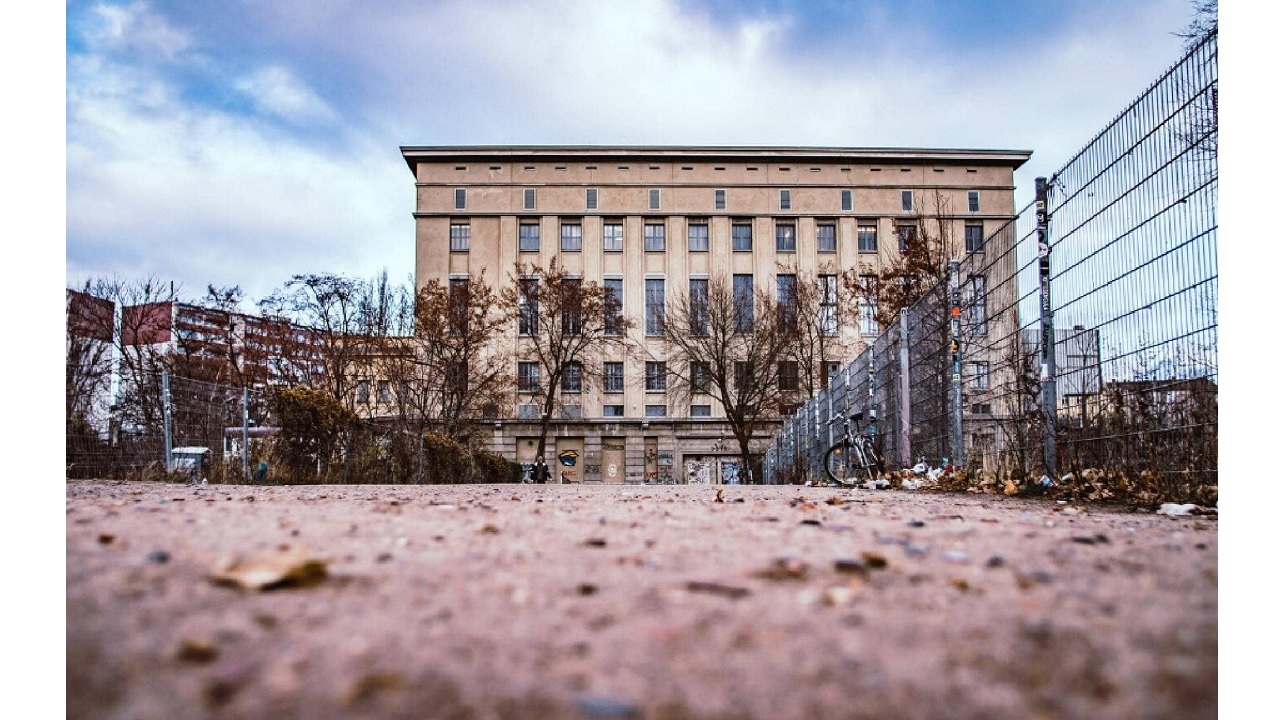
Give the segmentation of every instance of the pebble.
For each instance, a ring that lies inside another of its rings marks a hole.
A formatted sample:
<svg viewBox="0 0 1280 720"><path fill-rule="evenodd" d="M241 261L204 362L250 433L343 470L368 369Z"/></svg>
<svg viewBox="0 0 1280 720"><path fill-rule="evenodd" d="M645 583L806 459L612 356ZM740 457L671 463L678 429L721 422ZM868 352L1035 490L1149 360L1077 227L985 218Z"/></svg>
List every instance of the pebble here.
<svg viewBox="0 0 1280 720"><path fill-rule="evenodd" d="M638 720L641 716L639 707L630 701L610 696L596 695L586 695L579 698L577 704L581 713L590 718L603 718L623 720Z"/></svg>
<svg viewBox="0 0 1280 720"><path fill-rule="evenodd" d="M967 564L969 561L969 557L964 552L953 550L948 550L943 552L942 556L946 561L957 564Z"/></svg>

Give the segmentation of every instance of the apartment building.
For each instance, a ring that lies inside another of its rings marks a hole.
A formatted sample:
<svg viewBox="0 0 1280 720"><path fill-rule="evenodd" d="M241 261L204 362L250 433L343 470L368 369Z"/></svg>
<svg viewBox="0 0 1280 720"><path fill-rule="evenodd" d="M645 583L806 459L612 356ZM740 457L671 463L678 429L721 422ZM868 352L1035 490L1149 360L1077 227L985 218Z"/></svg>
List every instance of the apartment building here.
<svg viewBox="0 0 1280 720"><path fill-rule="evenodd" d="M1001 252L988 245L993 230L1015 217L1013 172L1031 156L1029 151L771 147L407 146L400 148L416 185L416 282L461 280L485 272L488 281L508 282L516 262L556 263L585 280L604 284L620 295L624 314L637 321L630 340L650 351L661 342L648 319L673 292L688 292L691 283L718 276L770 292L785 291L796 277L833 277L849 271L869 275L891 260L925 223L955 239L953 253ZM648 378L645 362L619 355L600 387L565 393L545 453L557 476L576 482L734 483L744 476L733 437L715 400L673 396ZM540 413L521 398L518 384L513 388L512 416L493 419L490 449L519 462L533 462ZM880 331L866 306L833 317L833 330L853 348ZM536 372L525 357L511 375ZM772 436L772 429L756 438L762 453ZM518 348L520 330L513 322L509 341Z"/></svg>

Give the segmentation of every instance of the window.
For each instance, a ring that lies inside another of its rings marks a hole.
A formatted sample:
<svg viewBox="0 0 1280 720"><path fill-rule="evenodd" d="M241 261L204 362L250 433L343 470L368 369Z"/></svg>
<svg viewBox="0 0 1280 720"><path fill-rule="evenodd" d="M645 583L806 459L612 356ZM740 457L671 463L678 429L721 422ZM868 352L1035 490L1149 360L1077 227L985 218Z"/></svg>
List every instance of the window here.
<svg viewBox="0 0 1280 720"><path fill-rule="evenodd" d="M969 363L970 387L976 391L985 391L989 389L989 363L985 361Z"/></svg>
<svg viewBox="0 0 1280 720"><path fill-rule="evenodd" d="M817 251L821 253L834 253L837 251L836 228L835 224L831 223L821 223L816 226L817 240Z"/></svg>
<svg viewBox="0 0 1280 720"><path fill-rule="evenodd" d="M980 212L980 196L978 190L968 190L968 208L969 212Z"/></svg>
<svg viewBox="0 0 1280 720"><path fill-rule="evenodd" d="M581 363L575 361L566 364L564 370L561 380L561 391L567 393L579 393L582 389L582 368Z"/></svg>
<svg viewBox="0 0 1280 720"><path fill-rule="evenodd" d="M582 282L580 278L566 278L561 287L561 316L562 334L567 337L578 336L582 331L582 321L581 317L582 301L581 286Z"/></svg>
<svg viewBox="0 0 1280 720"><path fill-rule="evenodd" d="M561 224L561 251L581 251L582 247L582 227L580 222L566 222Z"/></svg>
<svg viewBox="0 0 1280 720"><path fill-rule="evenodd" d="M447 321L449 333L455 336L465 335L468 328L470 289L468 278L449 278Z"/></svg>
<svg viewBox="0 0 1280 720"><path fill-rule="evenodd" d="M462 209L466 209L467 197L467 192L466 188L456 188L454 191L454 203L455 209L461 210Z"/></svg>
<svg viewBox="0 0 1280 720"><path fill-rule="evenodd" d="M972 335L983 336L987 335L986 285L986 278L982 275L971 275L966 284L966 296L961 300L965 310L964 321Z"/></svg>
<svg viewBox="0 0 1280 720"><path fill-rule="evenodd" d="M540 375L539 368L536 362L526 362L522 361L518 363L518 388L519 392L537 392L540 387Z"/></svg>
<svg viewBox="0 0 1280 720"><path fill-rule="evenodd" d="M531 210L536 208L536 190L532 188L526 188L523 192L523 206L525 210Z"/></svg>
<svg viewBox="0 0 1280 720"><path fill-rule="evenodd" d="M795 252L796 248L795 225L790 223L781 223L776 226L776 250L779 252Z"/></svg>
<svg viewBox="0 0 1280 720"><path fill-rule="evenodd" d="M791 332L796 328L797 318L796 274L778 274L776 278L777 293L776 298L779 310L779 329L783 332Z"/></svg>
<svg viewBox="0 0 1280 720"><path fill-rule="evenodd" d="M741 334L752 333L754 324L754 299L753 276L748 274L734 274L733 279L733 295L735 326L735 331Z"/></svg>
<svg viewBox="0 0 1280 720"><path fill-rule="evenodd" d="M665 250L665 225L653 223L644 225L644 250L660 252Z"/></svg>
<svg viewBox="0 0 1280 720"><path fill-rule="evenodd" d="M587 188L585 192L585 201L586 209L593 210L598 208L598 189L594 188Z"/></svg>
<svg viewBox="0 0 1280 720"><path fill-rule="evenodd" d="M902 212L914 212L913 191L909 190L901 190L901 206Z"/></svg>
<svg viewBox="0 0 1280 720"><path fill-rule="evenodd" d="M379 380L377 384L377 389L378 403L383 404L389 404L392 398L391 387L391 383L386 380Z"/></svg>
<svg viewBox="0 0 1280 720"><path fill-rule="evenodd" d="M667 409L666 405L645 405L645 417L667 417Z"/></svg>
<svg viewBox="0 0 1280 720"><path fill-rule="evenodd" d="M726 194L726 189L716 189L714 192L714 208L717 210L725 210L727 205Z"/></svg>
<svg viewBox="0 0 1280 720"><path fill-rule="evenodd" d="M841 190L841 210L845 212L851 212L853 209L853 199L852 190L848 189Z"/></svg>
<svg viewBox="0 0 1280 720"><path fill-rule="evenodd" d="M603 391L606 393L620 393L624 392L624 362L605 362L603 366Z"/></svg>
<svg viewBox="0 0 1280 720"><path fill-rule="evenodd" d="M694 336L706 337L709 330L709 315L708 280L704 278L690 278L689 298L690 334Z"/></svg>
<svg viewBox="0 0 1280 720"><path fill-rule="evenodd" d="M752 226L748 223L734 223L732 227L732 250L749 252L752 251Z"/></svg>
<svg viewBox="0 0 1280 720"><path fill-rule="evenodd" d="M750 363L743 361L734 361L734 383L735 387L749 391L752 387L754 378Z"/></svg>
<svg viewBox="0 0 1280 720"><path fill-rule="evenodd" d="M660 278L650 278L645 280L645 327L646 335L653 336L665 334L665 281Z"/></svg>
<svg viewBox="0 0 1280 720"><path fill-rule="evenodd" d="M778 389L781 391L796 391L799 387L799 364L795 361L780 361L778 364Z"/></svg>
<svg viewBox="0 0 1280 720"><path fill-rule="evenodd" d="M818 316L820 332L824 335L831 336L836 335L838 330L838 276L831 274L823 274L818 276L819 311Z"/></svg>
<svg viewBox="0 0 1280 720"><path fill-rule="evenodd" d="M370 399L370 386L368 380L358 380L356 388L356 400L358 404L365 405L369 403Z"/></svg>
<svg viewBox="0 0 1280 720"><path fill-rule="evenodd" d="M967 252L982 252L984 243L983 231L983 227L981 223L970 223L965 225L965 248Z"/></svg>
<svg viewBox="0 0 1280 720"><path fill-rule="evenodd" d="M620 222L613 221L604 223L603 228L603 250L609 252L619 252L623 250L623 224Z"/></svg>
<svg viewBox="0 0 1280 720"><path fill-rule="evenodd" d="M688 248L690 252L705 252L709 251L709 226L704 222L692 222L688 227Z"/></svg>
<svg viewBox="0 0 1280 720"><path fill-rule="evenodd" d="M468 223L454 223L450 225L450 252L465 252L469 251L470 227Z"/></svg>
<svg viewBox="0 0 1280 720"><path fill-rule="evenodd" d="M612 277L614 278L604 278L603 284L607 297L604 318L604 326L603 331L605 335L613 336L620 335L622 331L622 305L623 283L622 278Z"/></svg>
<svg viewBox="0 0 1280 720"><path fill-rule="evenodd" d="M780 210L791 210L791 191L788 189L783 189L779 191L779 206Z"/></svg>
<svg viewBox="0 0 1280 720"><path fill-rule="evenodd" d="M911 222L897 225L899 252L907 252L909 248L913 245L917 237L917 226Z"/></svg>
<svg viewBox="0 0 1280 720"><path fill-rule="evenodd" d="M690 417L711 417L711 405L701 404L703 405L691 405L690 410Z"/></svg>
<svg viewBox="0 0 1280 720"><path fill-rule="evenodd" d="M447 362L444 368L444 391L449 395L455 397L466 394L468 386L468 364L464 361ZM401 393L403 397L407 396L407 389L402 389Z"/></svg>
<svg viewBox="0 0 1280 720"><path fill-rule="evenodd" d="M860 222L858 226L858 248L859 252L870 253L878 252L877 227L874 223L868 222Z"/></svg>
<svg viewBox="0 0 1280 720"><path fill-rule="evenodd" d="M877 288L876 284L877 280L874 276L861 276L860 281L861 288L859 302L859 332L864 337L879 335L880 330L877 318L878 308L876 298Z"/></svg>
<svg viewBox="0 0 1280 720"><path fill-rule="evenodd" d="M691 391L696 394L709 394L711 386L710 369L710 364L706 362L694 361L690 363L690 381Z"/></svg>
<svg viewBox="0 0 1280 720"><path fill-rule="evenodd" d="M603 405L603 417L624 417L624 405Z"/></svg>
<svg viewBox="0 0 1280 720"><path fill-rule="evenodd" d="M520 335L538 335L538 316L539 312L538 291L539 281L535 278L525 278L520 280L519 313L518 319Z"/></svg>
<svg viewBox="0 0 1280 720"><path fill-rule="evenodd" d="M538 252L540 249L540 225L532 223L521 223L519 227L519 251L524 252Z"/></svg>
<svg viewBox="0 0 1280 720"><path fill-rule="evenodd" d="M661 362L649 361L645 363L645 388L646 392L664 392L667 388L667 377L666 362Z"/></svg>
<svg viewBox="0 0 1280 720"><path fill-rule="evenodd" d="M661 205L661 193L660 189L654 188L649 190L648 194L649 196L649 209L654 210L660 209Z"/></svg>

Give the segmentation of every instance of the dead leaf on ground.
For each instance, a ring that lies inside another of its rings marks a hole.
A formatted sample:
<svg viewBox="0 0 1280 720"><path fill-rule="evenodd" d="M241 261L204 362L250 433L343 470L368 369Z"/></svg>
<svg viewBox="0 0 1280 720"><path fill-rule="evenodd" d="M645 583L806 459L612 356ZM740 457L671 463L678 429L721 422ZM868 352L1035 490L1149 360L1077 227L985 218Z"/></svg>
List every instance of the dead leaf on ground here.
<svg viewBox="0 0 1280 720"><path fill-rule="evenodd" d="M686 584L686 589L691 592L697 592L711 594L736 599L744 597L750 594L750 590L744 587L732 586L716 582L696 581L691 581Z"/></svg>
<svg viewBox="0 0 1280 720"><path fill-rule="evenodd" d="M249 557L236 557L220 563L209 578L216 584L251 590L265 591L286 588L300 588L316 584L327 578L327 563L312 556L304 546L281 545L271 550Z"/></svg>
<svg viewBox="0 0 1280 720"><path fill-rule="evenodd" d="M829 505L835 506L839 506L845 504L845 500L838 495L833 495L824 502Z"/></svg>
<svg viewBox="0 0 1280 720"><path fill-rule="evenodd" d="M182 641L177 652L177 658L183 661L197 663L206 663L216 659L219 653L218 648L210 642L188 638Z"/></svg>
<svg viewBox="0 0 1280 720"><path fill-rule="evenodd" d="M809 568L808 564L798 559L785 557L776 559L773 563L764 569L754 572L753 576L773 581L802 580L807 579Z"/></svg>
<svg viewBox="0 0 1280 720"><path fill-rule="evenodd" d="M497 534L501 531L499 529L496 525L489 523L491 524L486 524L482 527L480 532L483 534Z"/></svg>
<svg viewBox="0 0 1280 720"><path fill-rule="evenodd" d="M348 694L347 701L351 704L366 700L381 692L389 690L400 690L404 685L404 681L398 674L386 672L373 672L365 675L355 682Z"/></svg>
<svg viewBox="0 0 1280 720"><path fill-rule="evenodd" d="M717 489L715 497L714 502L720 503L724 503L723 496L723 489Z"/></svg>

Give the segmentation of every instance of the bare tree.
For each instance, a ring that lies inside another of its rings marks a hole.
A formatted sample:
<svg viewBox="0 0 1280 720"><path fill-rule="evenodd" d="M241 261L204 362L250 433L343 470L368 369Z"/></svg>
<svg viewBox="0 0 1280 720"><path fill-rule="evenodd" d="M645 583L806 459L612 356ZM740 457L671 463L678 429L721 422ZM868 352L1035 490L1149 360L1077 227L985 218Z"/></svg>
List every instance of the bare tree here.
<svg viewBox="0 0 1280 720"><path fill-rule="evenodd" d="M600 284L568 273L552 258L547 265L517 262L509 276L510 283L500 291L500 304L519 324L518 356L522 366L517 389L539 404L541 410L537 455L542 456L553 412L558 408L562 391L584 392L598 382L603 372L600 360L607 350L626 347L628 330L633 323L622 314L616 298Z"/></svg>
<svg viewBox="0 0 1280 720"><path fill-rule="evenodd" d="M806 398L812 398L827 385L832 365L841 365L859 353L866 343L854 340L841 326L853 317L854 294L841 279L838 272L827 273L797 273L788 300L789 317L794 328L794 343L790 351L792 359L797 363L799 387Z"/></svg>
<svg viewBox="0 0 1280 720"><path fill-rule="evenodd" d="M704 293L700 287L695 294L675 294L666 308L662 353L653 357L664 363L670 380L668 392L678 395L708 395L721 403L738 447L742 465L751 480L753 457L750 443L757 432L779 417L779 404L798 400L799 386L791 354L797 342L795 309L781 307L775 299L761 290L735 290L724 275L709 277Z"/></svg>
<svg viewBox="0 0 1280 720"><path fill-rule="evenodd" d="M106 423L111 389L115 340L115 303L89 294L90 288L87 284L84 291L67 290L66 367L66 420L69 429L74 422L96 429Z"/></svg>

